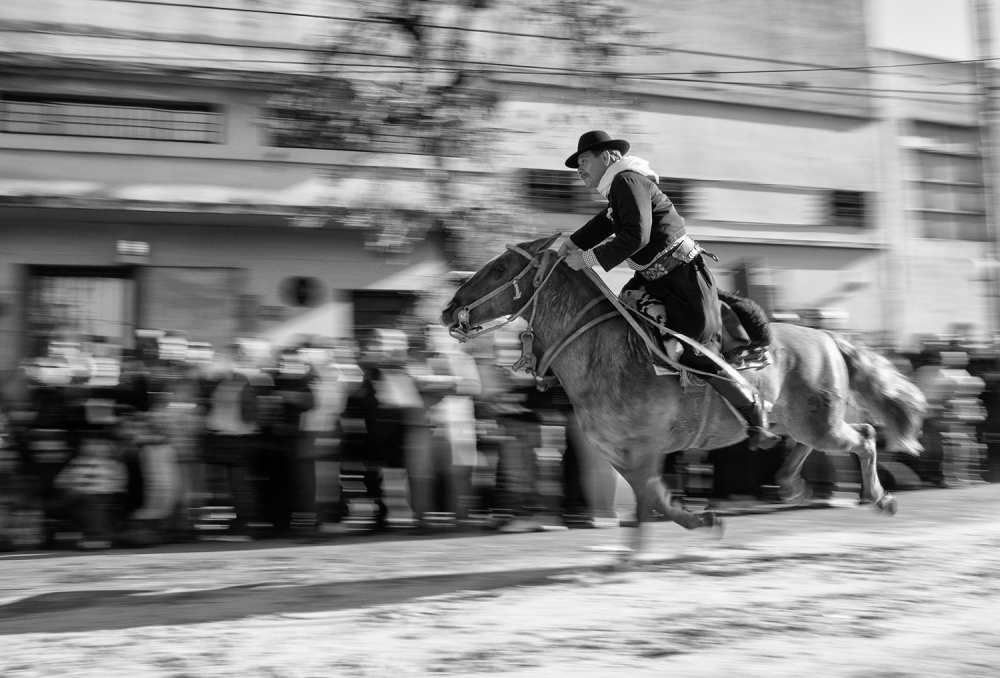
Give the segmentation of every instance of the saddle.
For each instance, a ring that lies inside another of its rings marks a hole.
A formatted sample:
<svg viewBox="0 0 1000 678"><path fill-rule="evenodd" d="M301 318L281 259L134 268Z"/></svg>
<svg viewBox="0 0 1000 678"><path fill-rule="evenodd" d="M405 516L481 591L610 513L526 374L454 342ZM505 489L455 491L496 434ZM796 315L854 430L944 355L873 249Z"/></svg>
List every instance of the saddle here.
<svg viewBox="0 0 1000 678"><path fill-rule="evenodd" d="M767 349L771 342L771 333L766 314L760 306L751 300L720 290L719 295L722 324L720 352L727 363L737 370L760 369L773 363ZM653 324L666 326L666 311L662 302L643 292L634 289L623 294L622 301L651 321L645 331L670 358L675 358L680 354L678 342L669 334L654 331ZM676 375L679 371L665 363L650 349L651 360L658 375Z"/></svg>

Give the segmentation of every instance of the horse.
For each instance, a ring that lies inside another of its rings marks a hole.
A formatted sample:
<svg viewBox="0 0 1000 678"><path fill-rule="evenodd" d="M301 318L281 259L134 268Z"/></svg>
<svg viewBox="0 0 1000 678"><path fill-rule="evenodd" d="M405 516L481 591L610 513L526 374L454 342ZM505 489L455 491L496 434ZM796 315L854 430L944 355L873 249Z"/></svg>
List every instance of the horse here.
<svg viewBox="0 0 1000 678"><path fill-rule="evenodd" d="M550 248L560 234L508 247L461 285L443 310L439 321L460 341L469 340L522 316L530 322L522 338L526 362L542 361L542 373L549 365L570 399L585 437L612 465L635 492L638 520L625 547L626 559L638 554L644 545L643 526L657 512L687 529L706 527L721 532L722 519L714 512L691 513L674 501L661 473L663 455L690 449L714 449L733 445L747 437L744 421L710 386L681 376L656 374L646 342L619 312L607 312L612 303L590 277L567 266ZM835 333L784 323L771 323L770 365L743 374L773 407L770 416L773 431L791 439L795 445L775 477L785 501L801 500L805 486L800 474L803 463L813 449L834 453L853 452L860 460L863 498L884 514L895 515L898 501L883 489L876 471L876 432L870 423L848 423L845 419L849 403L861 405L873 421L883 426L888 448L917 456L922 450L917 440L926 404L921 391L880 354L850 342Z"/></svg>

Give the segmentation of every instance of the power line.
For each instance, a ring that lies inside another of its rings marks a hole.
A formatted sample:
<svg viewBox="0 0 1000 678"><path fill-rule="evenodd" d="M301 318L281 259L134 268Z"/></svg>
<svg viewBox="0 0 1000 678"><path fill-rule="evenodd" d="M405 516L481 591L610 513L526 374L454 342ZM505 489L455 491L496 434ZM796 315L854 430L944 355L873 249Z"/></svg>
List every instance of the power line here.
<svg viewBox="0 0 1000 678"><path fill-rule="evenodd" d="M744 82L702 78L659 77L648 78L640 74L617 73L612 75L624 79L653 82L668 82L758 88L887 100L893 100L946 105L969 105L957 98L977 96L974 92L937 92L930 90L890 90L806 84ZM327 62L322 66L338 68L337 74L348 75L361 75L377 73L406 72L457 74L462 69L443 67L425 68L408 64L359 65L353 62ZM172 62L189 61L235 64L273 64L291 66L317 66L313 61L301 61L257 59L210 59L202 57L147 56L137 55L131 58L150 60L155 59L168 60ZM527 66L507 69L493 68L482 71L482 75L533 75L546 74L552 76L589 77L590 74L576 71ZM76 53L72 58L106 59L106 55L88 55ZM923 98L907 95L926 95L940 98ZM288 75L273 71L270 75Z"/></svg>
<svg viewBox="0 0 1000 678"><path fill-rule="evenodd" d="M524 74L541 73L578 77L603 77L655 81L674 81L697 82L754 87L772 87L781 86L787 90L794 86L783 86L776 83L748 83L710 79L683 78L679 76L705 76L705 71L652 73L631 73L616 71L598 71L483 61L427 57L426 61L442 64L453 64L449 67L404 64L396 67L390 64L362 65L340 62L312 63L316 66L357 66L363 69L381 68L410 71L457 73L465 67L478 67L490 73L507 74ZM177 37L156 36L144 38L145 41L220 47L244 48L325 55L329 53L341 56L352 56L393 60L407 57L355 50L325 50L321 48L283 45L249 45L245 43ZM306 64L311 62L230 59L229 62L245 62ZM963 93L950 93L914 90L915 93L937 96L970 96ZM195 60L198 57L177 57L167 56L157 57L152 55L138 58L156 58L168 60L182 59ZM846 89L835 85L809 85L807 89ZM102 0L108 2L129 2L139 4L151 4L149 0ZM874 96L886 90L871 88L854 88L859 91L869 91ZM139 40L126 36L105 36L105 39L128 40ZM794 72L788 70L762 71L753 71L759 74ZM722 74L726 72L711 72Z"/></svg>
<svg viewBox="0 0 1000 678"><path fill-rule="evenodd" d="M624 43L609 42L602 45L643 49L671 53L676 53L802 66L797 69L770 69L727 71L711 71L720 75L766 73L840 71L877 72L877 69L893 69L935 65L964 64L973 64L1000 60L1000 56L966 60L935 60L902 64L894 64L851 66L835 66L762 57L755 57L715 52L666 47L653 47ZM391 19L316 14L265 9L232 7L222 7L192 3L179 3L162 0L97 0L104 2L160 6L178 8L199 9L318 19L359 23L390 25L394 23ZM573 42L575 38L567 36L548 35L428 23L417 21L412 25L419 27L504 36ZM662 73L662 75L699 75L704 73L691 72L687 73Z"/></svg>

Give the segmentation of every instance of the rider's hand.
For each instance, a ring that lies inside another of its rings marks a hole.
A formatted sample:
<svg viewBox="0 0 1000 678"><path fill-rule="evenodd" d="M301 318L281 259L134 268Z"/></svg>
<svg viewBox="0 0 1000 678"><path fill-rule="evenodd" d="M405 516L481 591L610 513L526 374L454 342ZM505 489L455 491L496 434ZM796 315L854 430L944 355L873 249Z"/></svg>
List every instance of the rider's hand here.
<svg viewBox="0 0 1000 678"><path fill-rule="evenodd" d="M558 251L558 256L563 257L569 254L570 252L578 249L576 245L569 239L568 239L563 242Z"/></svg>
<svg viewBox="0 0 1000 678"><path fill-rule="evenodd" d="M584 260L583 251L575 248L574 250L570 251L565 260L565 263L574 270L580 270L588 267Z"/></svg>

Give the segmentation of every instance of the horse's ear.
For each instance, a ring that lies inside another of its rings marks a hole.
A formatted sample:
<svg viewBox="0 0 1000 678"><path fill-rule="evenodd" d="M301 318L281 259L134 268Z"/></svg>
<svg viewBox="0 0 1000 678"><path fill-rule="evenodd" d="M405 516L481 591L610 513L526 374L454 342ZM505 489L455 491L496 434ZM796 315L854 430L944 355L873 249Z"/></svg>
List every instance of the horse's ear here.
<svg viewBox="0 0 1000 678"><path fill-rule="evenodd" d="M562 235L560 231L559 233L533 241L527 247L528 251L534 254L547 249Z"/></svg>

